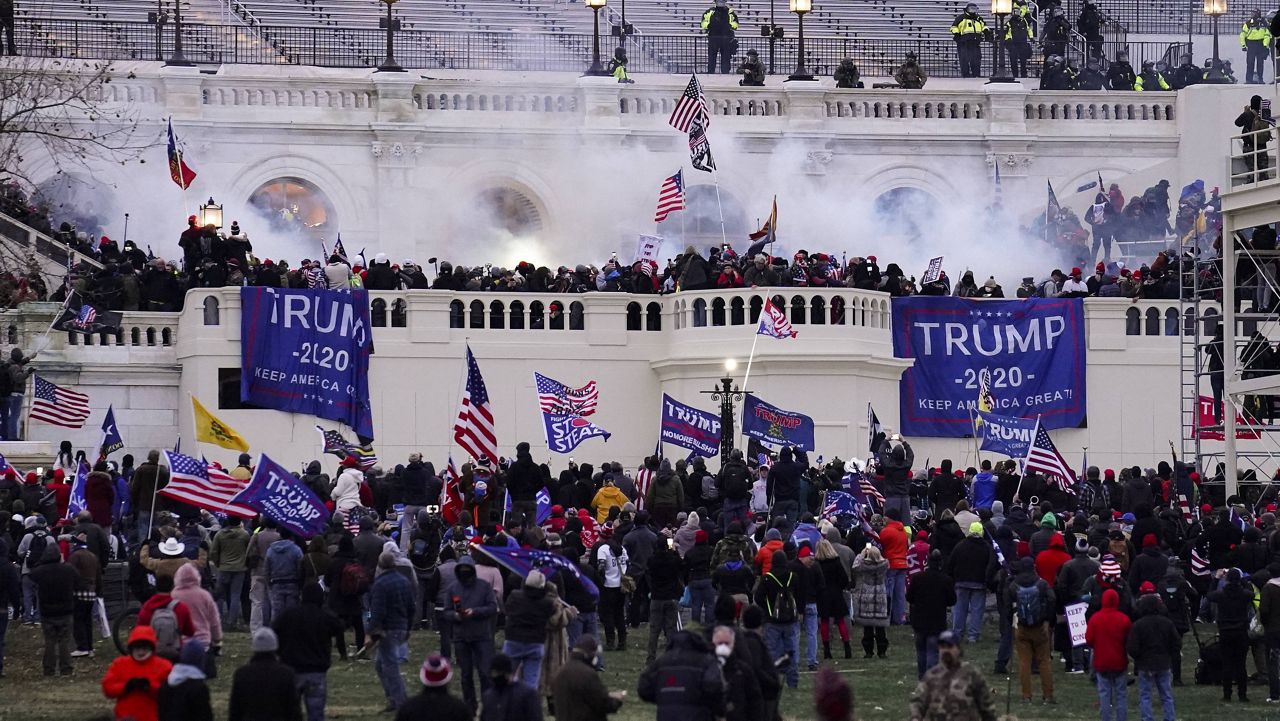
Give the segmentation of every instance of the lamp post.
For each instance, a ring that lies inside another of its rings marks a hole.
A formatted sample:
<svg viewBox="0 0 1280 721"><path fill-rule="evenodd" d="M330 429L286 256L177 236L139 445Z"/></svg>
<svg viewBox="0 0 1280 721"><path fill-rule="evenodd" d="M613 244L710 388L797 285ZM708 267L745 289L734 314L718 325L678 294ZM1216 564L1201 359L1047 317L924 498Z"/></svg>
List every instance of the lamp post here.
<svg viewBox="0 0 1280 721"><path fill-rule="evenodd" d="M1219 31L1218 27L1219 17L1227 13L1227 0L1203 0L1203 12L1211 18L1211 33L1213 37L1213 51L1210 70L1204 77L1204 83L1222 84L1229 83L1228 79L1222 71L1222 64L1219 53Z"/></svg>
<svg viewBox="0 0 1280 721"><path fill-rule="evenodd" d="M788 81L813 81L817 79L808 72L805 66L805 52L803 26L803 16L812 10L812 0L789 0L789 10L796 14L798 19L797 46L797 61L795 71L788 77Z"/></svg>
<svg viewBox="0 0 1280 721"><path fill-rule="evenodd" d="M174 39L173 54L165 61L164 65L169 66L191 66L195 64L186 59L183 52L183 47L182 32L183 28L180 7L182 2L175 2L173 13Z"/></svg>
<svg viewBox="0 0 1280 721"><path fill-rule="evenodd" d="M586 76L603 76L608 74L601 63L600 52L599 13L606 5L607 0L584 0L586 6L593 10L593 33L592 64L584 74Z"/></svg>
<svg viewBox="0 0 1280 721"><path fill-rule="evenodd" d="M386 30L385 57L382 62L377 68L375 72L406 72L394 59L394 31L399 28L399 20L393 17L393 6L397 0L379 0L387 6L387 16L381 20L380 25L384 26Z"/></svg>
<svg viewBox="0 0 1280 721"><path fill-rule="evenodd" d="M735 403L742 401L747 391L733 386L732 373L736 368L736 361L732 359L727 359L724 364L725 374L720 380L718 385L714 390L700 392L706 394L710 394L713 400L720 403L721 436L720 449L721 459L727 459L734 446L735 430L734 432Z"/></svg>
<svg viewBox="0 0 1280 721"><path fill-rule="evenodd" d="M207 202L199 207L201 223L202 226L212 225L216 228L220 229L223 225L223 206L214 202L214 198L210 197Z"/></svg>
<svg viewBox="0 0 1280 721"><path fill-rule="evenodd" d="M995 43L995 61L993 67L993 75L989 78L988 83L1012 83L1016 81L1009 72L1005 71L1003 42L1006 31L1006 19L1013 11L1012 0L992 0L991 8L996 20Z"/></svg>
<svg viewBox="0 0 1280 721"><path fill-rule="evenodd" d="M775 23L775 0L770 0L769 11L769 24L760 27L761 36L768 38L768 74L775 74L775 59L776 41L784 37L784 32L783 28Z"/></svg>

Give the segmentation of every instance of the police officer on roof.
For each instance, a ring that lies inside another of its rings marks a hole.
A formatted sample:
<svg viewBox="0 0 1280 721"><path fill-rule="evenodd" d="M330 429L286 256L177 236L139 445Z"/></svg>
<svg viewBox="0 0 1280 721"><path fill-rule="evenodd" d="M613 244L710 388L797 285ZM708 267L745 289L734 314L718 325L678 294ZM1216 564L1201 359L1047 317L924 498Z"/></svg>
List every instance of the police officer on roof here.
<svg viewBox="0 0 1280 721"><path fill-rule="evenodd" d="M739 25L736 12L727 5L727 0L715 0L714 6L703 13L701 27L708 35L708 61L707 74L716 73L716 58L719 57L720 73L730 74L730 59L736 51L737 42L735 36L735 32Z"/></svg>
<svg viewBox="0 0 1280 721"><path fill-rule="evenodd" d="M989 36L990 32L982 18L978 15L976 3L969 3L962 14L958 15L950 29L957 44L960 71L962 77L979 77L981 73L982 52L980 43Z"/></svg>

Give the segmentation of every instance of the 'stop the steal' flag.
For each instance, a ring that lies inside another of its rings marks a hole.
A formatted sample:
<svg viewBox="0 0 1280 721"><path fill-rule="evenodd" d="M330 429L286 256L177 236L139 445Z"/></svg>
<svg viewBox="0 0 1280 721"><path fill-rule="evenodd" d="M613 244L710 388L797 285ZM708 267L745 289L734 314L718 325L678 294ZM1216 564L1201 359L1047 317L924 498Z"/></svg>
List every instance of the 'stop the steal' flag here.
<svg viewBox="0 0 1280 721"><path fill-rule="evenodd" d="M249 506L301 538L309 538L324 532L331 514L322 501L303 483L284 468L263 454L259 458L255 471L246 488L233 499L231 503Z"/></svg>
<svg viewBox="0 0 1280 721"><path fill-rule="evenodd" d="M704 457L711 458L719 453L722 432L720 419L717 414L706 412L681 403L664 393L662 400L662 409L660 443L669 443L692 451Z"/></svg>
<svg viewBox="0 0 1280 721"><path fill-rule="evenodd" d="M773 304L771 299L767 298L761 313L757 331L757 335L764 335L780 339L787 338L795 338L798 334L792 327L784 311Z"/></svg>
<svg viewBox="0 0 1280 721"><path fill-rule="evenodd" d="M241 323L241 400L262 407L307 414L345 423L363 439L374 438L368 380L372 346L369 298L365 289L336 290L247 287L241 289L242 318Z"/></svg>
<svg viewBox="0 0 1280 721"><path fill-rule="evenodd" d="M978 409L978 394L989 372L986 396L994 412L1013 417L1041 417L1044 429L1080 427L1086 416L1086 372L1083 299L1033 299L1000 301L945 297L917 296L893 299L892 310L894 356L915 361L900 381L900 433L905 436L965 437L973 432L970 411Z"/></svg>
<svg viewBox="0 0 1280 721"><path fill-rule="evenodd" d="M611 435L608 431L577 415L550 414L543 413L544 425L548 447L552 451L557 453L566 454L570 452L585 440L595 437L603 437L606 442Z"/></svg>
<svg viewBox="0 0 1280 721"><path fill-rule="evenodd" d="M815 450L814 437L814 422L809 416L773 406L752 395L747 395L744 400L742 426L744 435L755 438L765 443L783 446L792 446L805 451Z"/></svg>

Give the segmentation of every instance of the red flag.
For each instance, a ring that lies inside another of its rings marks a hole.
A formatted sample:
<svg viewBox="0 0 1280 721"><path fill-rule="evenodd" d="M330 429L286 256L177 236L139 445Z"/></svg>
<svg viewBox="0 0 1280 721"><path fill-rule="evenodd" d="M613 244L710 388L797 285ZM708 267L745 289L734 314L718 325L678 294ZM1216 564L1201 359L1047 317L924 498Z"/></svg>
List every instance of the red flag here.
<svg viewBox="0 0 1280 721"><path fill-rule="evenodd" d="M168 159L171 179L184 190L188 188L197 176L196 172L186 165L183 157L183 153L179 147L170 119L168 123Z"/></svg>
<svg viewBox="0 0 1280 721"><path fill-rule="evenodd" d="M451 526L456 523L464 507L462 496L459 484L459 477L452 458L450 454L446 469L443 475L443 482L440 501L441 515L445 522Z"/></svg>

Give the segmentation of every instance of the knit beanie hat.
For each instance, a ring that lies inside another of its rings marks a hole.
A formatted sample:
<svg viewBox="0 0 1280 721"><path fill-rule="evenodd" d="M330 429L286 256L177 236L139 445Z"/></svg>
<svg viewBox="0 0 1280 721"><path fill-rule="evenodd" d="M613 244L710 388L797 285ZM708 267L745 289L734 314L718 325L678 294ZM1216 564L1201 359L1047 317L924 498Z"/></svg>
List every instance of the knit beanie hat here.
<svg viewBox="0 0 1280 721"><path fill-rule="evenodd" d="M277 652L278 648L278 638L274 631L268 627L262 627L253 634L251 641L251 652L255 653Z"/></svg>
<svg viewBox="0 0 1280 721"><path fill-rule="evenodd" d="M543 589L546 585L546 577L539 571L535 570L531 570L526 577L523 585L528 588Z"/></svg>
<svg viewBox="0 0 1280 721"><path fill-rule="evenodd" d="M1107 554L1102 560L1100 567L1100 573L1105 577L1118 578L1122 573L1121 567L1113 555Z"/></svg>
<svg viewBox="0 0 1280 721"><path fill-rule="evenodd" d="M452 678L452 670L449 660L437 654L433 654L425 660L420 670L420 680L425 687L440 687L447 686Z"/></svg>

